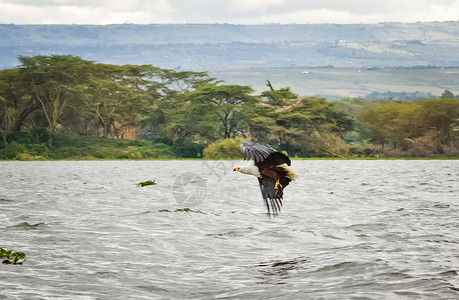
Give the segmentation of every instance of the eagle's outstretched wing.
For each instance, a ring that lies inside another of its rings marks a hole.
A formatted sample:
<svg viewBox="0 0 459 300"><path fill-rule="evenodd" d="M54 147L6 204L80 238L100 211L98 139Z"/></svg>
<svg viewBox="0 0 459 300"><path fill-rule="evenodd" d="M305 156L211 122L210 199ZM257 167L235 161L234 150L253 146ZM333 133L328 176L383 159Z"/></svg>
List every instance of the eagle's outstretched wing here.
<svg viewBox="0 0 459 300"><path fill-rule="evenodd" d="M277 151L267 146L261 145L254 142L243 141L241 144L241 147L244 157L245 160L253 159L256 165L257 164L261 162L272 153Z"/></svg>

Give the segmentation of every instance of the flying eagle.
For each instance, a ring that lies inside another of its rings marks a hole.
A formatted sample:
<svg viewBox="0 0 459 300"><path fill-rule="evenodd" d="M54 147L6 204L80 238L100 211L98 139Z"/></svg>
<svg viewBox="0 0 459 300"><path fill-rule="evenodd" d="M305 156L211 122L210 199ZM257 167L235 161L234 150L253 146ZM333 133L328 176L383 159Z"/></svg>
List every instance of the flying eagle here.
<svg viewBox="0 0 459 300"><path fill-rule="evenodd" d="M282 204L284 188L289 184L291 180L295 180L299 177L290 169L291 161L287 156L275 150L270 147L261 145L254 142L249 142L245 141L241 143L241 148L244 156L244 160L254 159L250 163L244 166L234 168L233 171L238 171L245 174L256 176L258 179L262 195L268 210L268 214L273 213L271 214L277 215L281 208Z"/></svg>

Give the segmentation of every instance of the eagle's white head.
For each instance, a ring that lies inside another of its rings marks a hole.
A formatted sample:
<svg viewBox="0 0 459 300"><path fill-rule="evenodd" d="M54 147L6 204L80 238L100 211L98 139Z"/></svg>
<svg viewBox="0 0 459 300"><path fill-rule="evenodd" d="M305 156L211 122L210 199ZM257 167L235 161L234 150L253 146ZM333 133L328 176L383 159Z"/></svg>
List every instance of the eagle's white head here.
<svg viewBox="0 0 459 300"><path fill-rule="evenodd" d="M262 177L257 166L256 167L253 161L250 161L248 165L236 167L232 170L235 171L237 171L241 173L255 176L259 178L263 178Z"/></svg>

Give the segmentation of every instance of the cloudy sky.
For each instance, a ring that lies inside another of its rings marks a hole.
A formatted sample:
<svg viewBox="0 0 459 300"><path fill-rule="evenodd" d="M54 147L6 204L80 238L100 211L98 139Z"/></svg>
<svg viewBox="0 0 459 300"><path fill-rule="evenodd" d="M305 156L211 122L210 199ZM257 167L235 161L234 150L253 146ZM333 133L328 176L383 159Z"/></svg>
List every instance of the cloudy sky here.
<svg viewBox="0 0 459 300"><path fill-rule="evenodd" d="M138 23L144 24L157 23L232 23L236 24L295 23L303 24L312 23L368 23L391 22L446 21L459 21L459 0L378 0L374 1L366 0L0 0L0 23L29 24L105 24Z"/></svg>

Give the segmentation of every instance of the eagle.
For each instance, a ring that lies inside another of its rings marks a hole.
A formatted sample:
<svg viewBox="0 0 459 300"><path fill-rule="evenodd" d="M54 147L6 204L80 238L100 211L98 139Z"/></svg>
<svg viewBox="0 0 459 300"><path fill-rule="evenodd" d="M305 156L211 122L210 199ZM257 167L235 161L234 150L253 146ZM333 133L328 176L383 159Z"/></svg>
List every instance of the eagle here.
<svg viewBox="0 0 459 300"><path fill-rule="evenodd" d="M281 209L283 197L283 190L292 180L296 180L299 176L294 173L290 167L292 161L284 154L279 152L268 146L261 145L254 142L245 141L241 143L244 160L248 160L253 159L247 165L234 168L233 171L237 171L246 174L256 176L258 180L262 196L265 202L269 214L277 215Z"/></svg>

